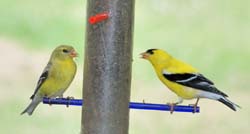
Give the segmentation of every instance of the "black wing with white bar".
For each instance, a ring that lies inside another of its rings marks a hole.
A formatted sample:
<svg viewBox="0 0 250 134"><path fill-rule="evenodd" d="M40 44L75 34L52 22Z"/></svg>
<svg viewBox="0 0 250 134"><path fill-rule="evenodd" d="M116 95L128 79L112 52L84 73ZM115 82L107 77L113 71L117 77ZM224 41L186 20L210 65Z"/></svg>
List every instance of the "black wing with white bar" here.
<svg viewBox="0 0 250 134"><path fill-rule="evenodd" d="M185 86L209 92L221 95L225 97L227 97L228 96L224 93L220 91L215 87L213 82L206 78L201 74L185 73L178 73L174 74L170 73L166 73L164 70L163 75L167 80L168 80Z"/></svg>

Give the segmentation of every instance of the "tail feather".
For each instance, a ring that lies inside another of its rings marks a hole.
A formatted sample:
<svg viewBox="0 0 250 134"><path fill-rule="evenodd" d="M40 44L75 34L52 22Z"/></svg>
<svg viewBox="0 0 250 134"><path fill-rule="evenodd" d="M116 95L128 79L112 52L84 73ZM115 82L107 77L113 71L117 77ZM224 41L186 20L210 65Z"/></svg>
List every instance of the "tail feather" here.
<svg viewBox="0 0 250 134"><path fill-rule="evenodd" d="M43 99L35 97L32 101L28 106L21 114L22 115L26 113L29 115L33 115L31 114L33 113L35 109L42 100Z"/></svg>
<svg viewBox="0 0 250 134"><path fill-rule="evenodd" d="M224 97L217 100L219 101L227 106L231 109L235 111L237 111L237 109L235 108L239 107L237 108L242 108L240 106L234 103L227 99L227 98Z"/></svg>

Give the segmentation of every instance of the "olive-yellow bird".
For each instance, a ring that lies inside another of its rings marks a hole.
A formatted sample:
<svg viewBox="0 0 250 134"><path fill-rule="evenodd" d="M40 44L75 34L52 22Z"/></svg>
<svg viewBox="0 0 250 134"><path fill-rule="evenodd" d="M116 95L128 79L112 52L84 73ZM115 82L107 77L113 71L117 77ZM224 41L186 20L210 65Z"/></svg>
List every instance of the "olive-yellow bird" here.
<svg viewBox="0 0 250 134"><path fill-rule="evenodd" d="M162 82L172 91L179 97L179 101L175 103L171 103L171 111L172 109L173 111L173 106L179 104L183 102L183 99L192 99L197 98L197 100L194 105L195 109L197 105L200 98L206 98L219 101L220 102L224 104L236 112L236 108L240 106L232 102L228 99L228 95L217 89L212 81L208 79L198 72L197 69L193 68L192 66L185 63L181 61L176 59L163 50L157 49L150 49L145 52L141 54L143 58L149 61L153 66L157 75Z"/></svg>
<svg viewBox="0 0 250 134"><path fill-rule="evenodd" d="M64 45L60 45L53 51L49 61L47 65L43 71L41 76L40 77L34 92L30 99L32 99L31 103L28 106L21 114L27 113L28 115L32 115L33 112L40 102L42 101L43 97L53 98L56 97L63 97L63 94L67 88L68 88L75 76L77 67L75 62L73 59L78 55L72 46Z"/></svg>

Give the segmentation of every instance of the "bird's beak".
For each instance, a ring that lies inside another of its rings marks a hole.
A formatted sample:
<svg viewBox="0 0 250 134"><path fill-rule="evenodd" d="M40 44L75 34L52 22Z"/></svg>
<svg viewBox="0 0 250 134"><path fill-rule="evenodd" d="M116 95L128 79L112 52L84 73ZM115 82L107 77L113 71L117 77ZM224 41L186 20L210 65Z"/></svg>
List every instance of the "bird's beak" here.
<svg viewBox="0 0 250 134"><path fill-rule="evenodd" d="M149 54L145 52L140 54L142 56L139 58L148 59L149 58Z"/></svg>
<svg viewBox="0 0 250 134"><path fill-rule="evenodd" d="M73 49L70 53L70 56L73 57L73 58L78 56L78 53L74 50Z"/></svg>

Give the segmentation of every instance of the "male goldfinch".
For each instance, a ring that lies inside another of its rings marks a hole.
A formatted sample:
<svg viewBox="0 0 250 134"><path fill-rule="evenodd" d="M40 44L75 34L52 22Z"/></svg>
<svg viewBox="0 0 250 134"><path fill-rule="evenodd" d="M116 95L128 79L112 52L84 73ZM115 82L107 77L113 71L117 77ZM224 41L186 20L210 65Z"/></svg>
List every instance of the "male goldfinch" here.
<svg viewBox="0 0 250 134"><path fill-rule="evenodd" d="M32 115L33 112L39 103L42 101L43 97L53 98L56 97L63 97L63 94L67 88L68 88L74 77L76 73L76 64L73 59L73 58L77 56L76 52L72 46L64 45L60 45L53 51L49 61L38 81L37 85L33 94L30 98L32 101L29 105L21 114L27 113L28 115Z"/></svg>
<svg viewBox="0 0 250 134"><path fill-rule="evenodd" d="M238 105L234 103L227 99L228 95L220 91L215 87L214 83L205 77L201 74L196 69L189 65L181 61L176 59L163 50L157 49L150 49L145 52L141 54L143 58L149 61L153 66L159 79L172 91L179 97L179 101L175 103L171 103L171 113L173 112L173 108L174 106L183 102L183 99L190 99L197 98L197 100L195 104L194 105L195 110L198 104L199 98L206 98L219 101L220 102L224 104L233 110L236 111L236 107L240 107Z"/></svg>

